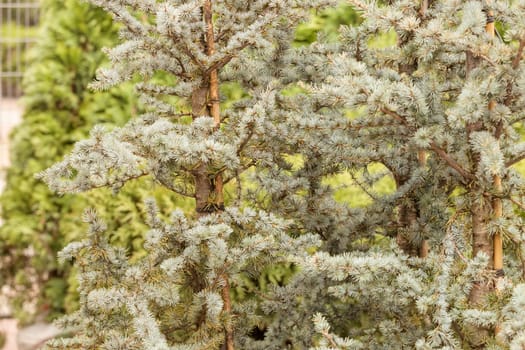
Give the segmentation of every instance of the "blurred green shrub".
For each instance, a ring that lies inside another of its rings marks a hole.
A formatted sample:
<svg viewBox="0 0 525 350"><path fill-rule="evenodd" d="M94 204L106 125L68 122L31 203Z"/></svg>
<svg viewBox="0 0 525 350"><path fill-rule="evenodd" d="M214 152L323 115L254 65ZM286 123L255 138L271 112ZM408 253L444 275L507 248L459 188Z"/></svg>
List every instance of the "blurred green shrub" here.
<svg viewBox="0 0 525 350"><path fill-rule="evenodd" d="M306 45L316 41L318 35L323 35L327 37L331 40L337 40L338 30L341 25L352 25L357 24L361 21L358 15L351 6L342 2L338 7L321 12L312 16L311 20L300 25L297 29L296 33L295 44L300 45Z"/></svg>
<svg viewBox="0 0 525 350"><path fill-rule="evenodd" d="M145 228L141 203L153 192L160 205L168 210L180 201L173 194L162 191L146 180L140 180L123 188L118 194L107 196L107 190L98 190L82 195L57 197L49 192L46 185L34 179L34 174L60 160L76 141L83 139L94 124L104 124L109 128L124 124L139 108L129 85L103 93L88 90L87 86L94 78L96 69L106 60L100 48L113 45L117 37L117 29L105 13L75 0L47 0L42 3L42 31L39 41L28 55L31 63L24 77L25 109L22 123L12 132L10 157L13 163L8 170L5 191L0 198L4 223L0 230L0 281L2 285L9 285L17 295L11 300L15 315L23 324L32 321L35 315L43 313L52 318L76 307L75 279L69 266L58 266L56 255L66 244L83 236L86 228L80 220L82 212L86 207L93 206L114 226L110 228L112 242L124 246L131 255L140 255Z"/></svg>

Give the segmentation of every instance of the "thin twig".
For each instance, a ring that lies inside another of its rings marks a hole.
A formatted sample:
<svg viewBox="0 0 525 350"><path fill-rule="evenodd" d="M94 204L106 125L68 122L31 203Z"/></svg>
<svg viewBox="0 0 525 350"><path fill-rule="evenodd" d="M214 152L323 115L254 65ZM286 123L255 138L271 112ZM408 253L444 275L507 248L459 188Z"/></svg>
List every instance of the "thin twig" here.
<svg viewBox="0 0 525 350"><path fill-rule="evenodd" d="M519 64L523 56L523 52L525 48L525 38L521 38L520 41L518 50L517 54L514 59L512 63L512 67L515 71L519 66Z"/></svg>
<svg viewBox="0 0 525 350"><path fill-rule="evenodd" d="M430 144L431 149L444 161L450 166L454 169L464 178L469 180L473 180L476 178L472 174L468 172L455 160L444 150L435 143L433 140Z"/></svg>
<svg viewBox="0 0 525 350"><path fill-rule="evenodd" d="M525 211L525 205L511 197L509 197L509 199L511 202L515 204L523 210Z"/></svg>
<svg viewBox="0 0 525 350"><path fill-rule="evenodd" d="M473 180L475 179L474 175L473 175L467 171L455 160L444 150L440 147L439 147L435 141L431 141L430 146L433 151L444 161L450 166L458 172L464 179ZM386 108L382 107L380 111L390 116L404 125L410 129L414 128L410 126L405 118L397 113Z"/></svg>
<svg viewBox="0 0 525 350"><path fill-rule="evenodd" d="M378 201L378 198L371 193L357 178L351 171L350 174L351 177L354 181L369 197L375 201Z"/></svg>
<svg viewBox="0 0 525 350"><path fill-rule="evenodd" d="M322 331L322 335L328 340L333 348L338 349L339 349L339 347L335 342L333 338L328 332L324 331Z"/></svg>
<svg viewBox="0 0 525 350"><path fill-rule="evenodd" d="M525 154L521 154L521 155L513 159L508 161L505 163L505 167L510 167L515 164L519 162L524 159L525 159Z"/></svg>

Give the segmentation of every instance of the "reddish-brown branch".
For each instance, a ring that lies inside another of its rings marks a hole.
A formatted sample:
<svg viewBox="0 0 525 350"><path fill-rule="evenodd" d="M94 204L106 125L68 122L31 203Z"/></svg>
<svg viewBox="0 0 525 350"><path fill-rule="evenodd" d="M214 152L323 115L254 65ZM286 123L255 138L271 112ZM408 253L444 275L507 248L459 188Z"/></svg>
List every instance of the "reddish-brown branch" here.
<svg viewBox="0 0 525 350"><path fill-rule="evenodd" d="M210 114L214 121L216 129L219 129L221 121L220 114L220 100L219 91L218 72L217 68L210 68L209 70L209 100ZM206 0L204 7L204 17L206 28L206 35L207 55L211 57L215 52L215 46L214 29L212 17L212 5L211 0ZM215 178L215 186L216 204L220 209L223 205L224 201L223 196L223 184L222 175L218 174Z"/></svg>
<svg viewBox="0 0 525 350"><path fill-rule="evenodd" d="M513 159L506 162L505 165L508 168L524 159L525 159L525 154L523 154Z"/></svg>
<svg viewBox="0 0 525 350"><path fill-rule="evenodd" d="M224 285L222 288L222 296L224 304L223 309L225 313L229 316L231 315L232 306L231 305L230 289L228 277L224 273L223 278ZM225 337L225 344L226 350L234 350L234 344L233 331L231 326L228 321L225 332L226 332Z"/></svg>
<svg viewBox="0 0 525 350"><path fill-rule="evenodd" d="M425 16L428 9L429 4L429 0L422 0L421 3L420 11L419 11L422 16Z"/></svg>
<svg viewBox="0 0 525 350"><path fill-rule="evenodd" d="M512 67L515 71L519 66L520 62L523 56L523 52L525 48L525 38L522 38L520 41L518 51L512 63Z"/></svg>
<svg viewBox="0 0 525 350"><path fill-rule="evenodd" d="M214 121L217 131L220 127L221 120L220 115L220 100L219 91L218 68L212 66L209 71L209 84L208 99L210 114ZM206 38L207 54L210 58L215 52L215 41L213 21L212 0L205 0L203 8L205 25L206 25ZM227 315L231 315L232 308L231 305L230 288L227 274L223 274L223 278L224 284L222 288L223 310ZM215 203L218 209L224 207L223 190L223 180L222 175L220 172L215 178L215 185L214 189L215 195ZM234 350L234 341L233 330L230 324L227 324L225 328L225 350Z"/></svg>
<svg viewBox="0 0 525 350"><path fill-rule="evenodd" d="M471 180L475 179L474 175L468 172L455 160L445 151L440 147L433 141L432 141L430 145L431 149L444 161L451 167L459 173L464 179Z"/></svg>
<svg viewBox="0 0 525 350"><path fill-rule="evenodd" d="M450 166L458 172L464 179L468 180L472 180L476 177L467 171L444 150L437 145L435 141L431 141L430 146L433 151L444 161ZM411 129L410 125L408 123L404 117L395 112L383 107L380 111L390 116L404 125Z"/></svg>
<svg viewBox="0 0 525 350"><path fill-rule="evenodd" d="M515 199L511 197L509 197L509 200L513 203L517 205L520 209L525 211L525 205Z"/></svg>
<svg viewBox="0 0 525 350"><path fill-rule="evenodd" d="M208 68L207 72L209 73L215 70L219 70L222 68L232 60L235 56L234 54L230 54L225 56L221 59ZM249 46L250 44L249 42L245 42L236 49L240 51Z"/></svg>
<svg viewBox="0 0 525 350"><path fill-rule="evenodd" d="M390 116L395 119L401 123L406 126L408 126L406 119L395 112L383 107L383 108L380 109L380 111Z"/></svg>

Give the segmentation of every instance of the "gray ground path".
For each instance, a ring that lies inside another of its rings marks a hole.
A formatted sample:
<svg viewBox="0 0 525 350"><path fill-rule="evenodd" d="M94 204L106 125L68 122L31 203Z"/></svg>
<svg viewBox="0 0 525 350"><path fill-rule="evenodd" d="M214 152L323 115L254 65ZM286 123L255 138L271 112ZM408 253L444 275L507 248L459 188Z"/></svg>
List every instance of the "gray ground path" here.
<svg viewBox="0 0 525 350"><path fill-rule="evenodd" d="M36 350L42 345L44 341L52 337L57 334L57 329L51 325L39 323L23 329L18 329L16 320L5 317L11 313L5 300L0 298L0 327L0 331L5 333L7 337L6 342L2 350ZM12 129L21 121L22 107L18 101L13 99L7 99L0 97L0 191L2 191L5 185L5 170L9 165L9 135Z"/></svg>

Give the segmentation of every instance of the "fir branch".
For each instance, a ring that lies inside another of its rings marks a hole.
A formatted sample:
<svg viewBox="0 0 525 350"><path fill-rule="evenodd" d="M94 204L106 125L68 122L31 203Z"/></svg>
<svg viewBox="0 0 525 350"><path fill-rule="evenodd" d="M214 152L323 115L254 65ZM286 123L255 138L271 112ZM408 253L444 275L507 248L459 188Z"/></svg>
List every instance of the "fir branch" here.
<svg viewBox="0 0 525 350"><path fill-rule="evenodd" d="M505 163L505 167L507 167L508 168L524 159L525 159L525 154L522 154L506 162Z"/></svg>
<svg viewBox="0 0 525 350"><path fill-rule="evenodd" d="M350 175L353 181L360 187L362 191L366 193L372 200L377 201L379 200L379 198L370 192L366 186L359 181L353 172L350 172Z"/></svg>
<svg viewBox="0 0 525 350"><path fill-rule="evenodd" d="M168 35L172 40L175 45L179 44L179 42L182 46L181 47L182 52L195 64L203 71L206 71L206 67L203 62L200 61L193 53L187 44L182 37L179 36L174 33L170 32Z"/></svg>
<svg viewBox="0 0 525 350"><path fill-rule="evenodd" d="M160 177L155 177L156 180L162 185L171 191L184 197L191 198L195 198L195 193L186 192L182 190L177 188L171 183Z"/></svg>
<svg viewBox="0 0 525 350"><path fill-rule="evenodd" d="M236 57L236 54L228 54L213 64L206 70L205 74L208 74L215 70L219 70L229 63L232 59ZM250 45L252 43L250 42L245 42L237 47L237 51L239 52Z"/></svg>
<svg viewBox="0 0 525 350"><path fill-rule="evenodd" d="M447 152L437 145L435 141L431 141L430 145L432 150L444 161L450 166L458 172L464 179L473 180L475 179L475 176L463 169L459 163L450 156Z"/></svg>
<svg viewBox="0 0 525 350"><path fill-rule="evenodd" d="M525 205L517 200L511 197L508 197L508 198L511 202L515 204L521 209L525 211Z"/></svg>
<svg viewBox="0 0 525 350"><path fill-rule="evenodd" d="M525 38L521 38L519 42L519 47L517 53L512 62L512 68L515 70L519 68L519 65L523 56L523 52L525 48Z"/></svg>
<svg viewBox="0 0 525 350"><path fill-rule="evenodd" d="M327 339L333 348L334 349L339 349L339 347L336 343L332 335L327 331L323 330L321 333L325 339Z"/></svg>
<svg viewBox="0 0 525 350"><path fill-rule="evenodd" d="M523 52L525 48L525 37L521 39L520 38L518 50L515 57L512 61L512 69L516 71L519 67L521 60L523 56ZM504 105L509 106L511 105L514 99L513 92L513 88L512 81L509 81L507 85L506 92L506 96L504 100ZM503 123L504 122L500 121L496 128L495 134L497 139L501 136L503 129Z"/></svg>
<svg viewBox="0 0 525 350"><path fill-rule="evenodd" d="M254 134L253 123L249 123L247 126L247 128L249 128L248 134L246 136L241 142L237 148L237 155L240 156L242 152L248 143L252 138Z"/></svg>
<svg viewBox="0 0 525 350"><path fill-rule="evenodd" d="M257 160L253 159L251 161L239 168L234 176L231 176L224 179L223 183L224 185L228 183L234 179L238 177L247 170L253 166L254 166L257 164Z"/></svg>
<svg viewBox="0 0 525 350"><path fill-rule="evenodd" d="M438 156L450 166L458 172L463 178L467 180L471 180L475 179L474 175L473 175L467 171L455 160L444 150L440 147L439 147L435 141L430 141L430 147ZM408 124L407 119L397 113L386 108L382 107L380 111L390 116L401 123L406 126L410 129L414 129Z"/></svg>
<svg viewBox="0 0 525 350"><path fill-rule="evenodd" d="M397 113L388 109L384 107L383 107L379 110L382 112L390 116L401 123L402 124L410 128L410 126L405 118Z"/></svg>

